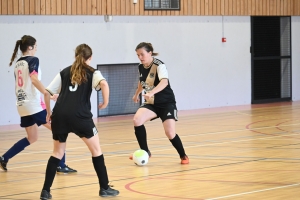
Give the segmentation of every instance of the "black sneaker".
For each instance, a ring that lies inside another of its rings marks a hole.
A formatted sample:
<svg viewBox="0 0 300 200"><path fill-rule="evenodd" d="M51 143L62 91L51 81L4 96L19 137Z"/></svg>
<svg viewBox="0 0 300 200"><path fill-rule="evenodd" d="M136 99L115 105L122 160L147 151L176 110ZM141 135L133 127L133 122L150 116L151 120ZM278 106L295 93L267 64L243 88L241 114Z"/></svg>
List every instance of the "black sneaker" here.
<svg viewBox="0 0 300 200"><path fill-rule="evenodd" d="M78 171L76 170L71 168L66 165L64 168L60 167L61 166L57 167L57 173L63 173L65 174L70 173L74 173Z"/></svg>
<svg viewBox="0 0 300 200"><path fill-rule="evenodd" d="M7 166L7 162L5 162L3 157L0 157L0 168L4 170L5 171L7 171L7 167L5 166Z"/></svg>
<svg viewBox="0 0 300 200"><path fill-rule="evenodd" d="M107 197L116 196L120 193L118 192L120 191L113 189L109 186L107 190L106 190L102 188L100 188L99 195L99 196L103 197Z"/></svg>
<svg viewBox="0 0 300 200"><path fill-rule="evenodd" d="M42 190L40 197L41 200L45 200L52 199L52 194L51 196L50 192L45 191L47 190Z"/></svg>

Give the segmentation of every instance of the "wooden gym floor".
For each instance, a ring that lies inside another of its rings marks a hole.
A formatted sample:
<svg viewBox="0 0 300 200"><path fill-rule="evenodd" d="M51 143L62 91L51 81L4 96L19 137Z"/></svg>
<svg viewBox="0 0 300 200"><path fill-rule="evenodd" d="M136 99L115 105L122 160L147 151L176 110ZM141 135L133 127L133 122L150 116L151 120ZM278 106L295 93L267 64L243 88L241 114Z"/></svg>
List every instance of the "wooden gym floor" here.
<svg viewBox="0 0 300 200"><path fill-rule="evenodd" d="M111 183L120 191L120 195L109 199L121 200L162 199L216 200L220 199L241 200L249 199L278 200L300 199L300 102L286 102L281 103L205 109L190 111L179 111L179 120L176 124L177 131L183 142L186 152L190 159L190 165L180 165L179 156L165 135L160 120L146 123L148 135L148 142L152 155L148 164L142 168L137 166L127 157L138 148L131 120L133 116L110 117L95 119L99 132L99 136ZM0 199L38 199L43 183L46 164L52 150L51 132L41 126L38 141L8 162L8 172L0 171ZM66 175L57 175L52 186L53 199L83 199L87 200L102 199L98 196L99 188L89 151L82 141L73 134L68 137L67 150L67 165L78 170L78 174ZM25 131L17 126L0 126L0 156L17 141L25 136Z"/></svg>

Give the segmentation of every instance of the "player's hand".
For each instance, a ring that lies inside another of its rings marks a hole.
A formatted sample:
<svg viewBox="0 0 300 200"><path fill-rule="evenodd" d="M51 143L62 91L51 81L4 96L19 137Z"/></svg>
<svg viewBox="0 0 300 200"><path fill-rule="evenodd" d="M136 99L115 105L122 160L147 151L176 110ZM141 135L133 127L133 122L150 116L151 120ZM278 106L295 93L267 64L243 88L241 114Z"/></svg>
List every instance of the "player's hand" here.
<svg viewBox="0 0 300 200"><path fill-rule="evenodd" d="M140 101L139 96L140 95L134 95L132 99L134 102L134 103L138 103Z"/></svg>
<svg viewBox="0 0 300 200"><path fill-rule="evenodd" d="M55 94L52 96L50 96L50 99L54 101L57 101L58 95L59 97L59 94Z"/></svg>
<svg viewBox="0 0 300 200"><path fill-rule="evenodd" d="M46 121L49 125L51 122L52 111L51 113L47 113L46 117Z"/></svg>
<svg viewBox="0 0 300 200"><path fill-rule="evenodd" d="M153 94L151 93L147 93L142 95L146 101L149 101L153 96Z"/></svg>
<svg viewBox="0 0 300 200"><path fill-rule="evenodd" d="M105 109L107 107L108 103L104 103L100 102L98 106L99 109Z"/></svg>

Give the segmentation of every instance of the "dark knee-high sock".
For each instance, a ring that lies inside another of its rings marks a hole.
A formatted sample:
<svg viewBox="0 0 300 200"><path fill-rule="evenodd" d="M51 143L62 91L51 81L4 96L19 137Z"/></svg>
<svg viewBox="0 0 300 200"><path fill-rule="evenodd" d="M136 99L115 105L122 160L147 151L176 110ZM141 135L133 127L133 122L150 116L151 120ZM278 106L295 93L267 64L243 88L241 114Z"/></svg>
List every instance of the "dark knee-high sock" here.
<svg viewBox="0 0 300 200"><path fill-rule="evenodd" d="M140 147L142 149L148 152L149 152L149 151L147 143L147 139L146 130L144 125L142 125L140 126L134 127L135 131L135 134Z"/></svg>
<svg viewBox="0 0 300 200"><path fill-rule="evenodd" d="M22 151L28 146L30 145L30 144L27 138L26 137L20 140L16 143L3 155L5 163L6 161L7 163L9 159L10 159Z"/></svg>
<svg viewBox="0 0 300 200"><path fill-rule="evenodd" d="M179 136L176 134L176 136L172 139L170 141L177 151L181 158L185 156L186 155L185 153L185 149L184 151L183 145Z"/></svg>
<svg viewBox="0 0 300 200"><path fill-rule="evenodd" d="M48 161L45 175L45 179L44 183L43 190L45 190L49 192L50 192L50 189L52 185L54 178L55 178L56 170L60 161L60 159L56 158L52 156L51 156Z"/></svg>
<svg viewBox="0 0 300 200"><path fill-rule="evenodd" d="M61 168L65 168L66 167L65 160L65 152L64 155L61 160L60 159L59 165Z"/></svg>
<svg viewBox="0 0 300 200"><path fill-rule="evenodd" d="M106 189L104 190L108 189L108 184L109 182L106 168L104 160L104 158L103 154L97 157L92 157L92 161L93 161L94 168L97 174L99 182L101 188Z"/></svg>

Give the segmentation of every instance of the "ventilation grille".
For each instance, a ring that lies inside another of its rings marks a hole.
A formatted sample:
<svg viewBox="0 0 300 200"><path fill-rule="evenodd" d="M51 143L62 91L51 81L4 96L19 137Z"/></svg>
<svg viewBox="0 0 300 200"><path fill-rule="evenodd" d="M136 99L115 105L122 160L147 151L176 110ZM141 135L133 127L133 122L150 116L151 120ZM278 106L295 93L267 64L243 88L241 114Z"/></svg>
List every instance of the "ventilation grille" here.
<svg viewBox="0 0 300 200"><path fill-rule="evenodd" d="M101 72L104 77L108 83L110 90L110 95L108 107L102 110L98 110L98 116L110 116L117 115L132 114L136 112L140 105L139 103L135 103L131 100L136 90L139 78L138 73L138 64L116 64L114 65L98 65L97 67ZM102 91L98 91L98 104L103 101L102 95Z"/></svg>
<svg viewBox="0 0 300 200"><path fill-rule="evenodd" d="M145 0L144 2L145 10L179 10L180 8L180 0Z"/></svg>

